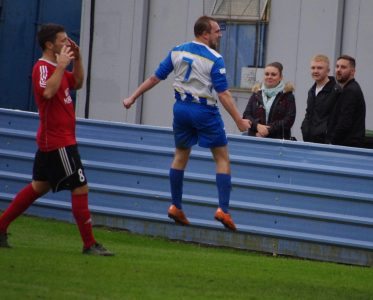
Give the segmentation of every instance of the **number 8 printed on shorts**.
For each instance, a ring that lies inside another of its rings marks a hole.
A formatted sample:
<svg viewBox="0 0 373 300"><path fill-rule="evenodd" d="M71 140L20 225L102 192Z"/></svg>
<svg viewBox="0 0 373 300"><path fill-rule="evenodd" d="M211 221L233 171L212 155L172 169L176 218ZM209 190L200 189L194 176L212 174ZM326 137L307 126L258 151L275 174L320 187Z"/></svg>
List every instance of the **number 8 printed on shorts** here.
<svg viewBox="0 0 373 300"><path fill-rule="evenodd" d="M82 169L80 168L79 167L78 172L80 182L84 182L85 181L85 177Z"/></svg>

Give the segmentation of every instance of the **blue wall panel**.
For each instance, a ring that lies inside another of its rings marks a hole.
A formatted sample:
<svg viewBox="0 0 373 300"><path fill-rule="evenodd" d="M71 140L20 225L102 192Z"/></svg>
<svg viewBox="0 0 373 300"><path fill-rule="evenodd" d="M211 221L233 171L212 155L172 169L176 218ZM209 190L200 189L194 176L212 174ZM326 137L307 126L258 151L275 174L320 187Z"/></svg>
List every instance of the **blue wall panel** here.
<svg viewBox="0 0 373 300"><path fill-rule="evenodd" d="M90 206L94 215L95 224L124 228L138 233L155 235L201 243L233 247L279 254L364 265L373 265L373 178L373 150L237 136L229 136L232 173L231 213L239 230L235 233L227 231L212 218L218 202L213 160L208 150L197 147L193 149L190 163L185 173L183 207L192 224L188 227L179 227L167 218L167 209L170 203L168 171L173 155L173 138L170 129L88 120L78 120L77 131L81 154L90 186ZM38 122L37 114L0 109L0 208L5 208L17 192L30 180L35 147L35 134ZM71 221L69 192L50 193L35 203L27 213Z"/></svg>
<svg viewBox="0 0 373 300"><path fill-rule="evenodd" d="M81 4L81 0L67 0L63 1L55 0L4 0L0 2L0 103L0 107L16 109L36 111L36 107L33 98L31 83L31 76L33 64L42 55L36 39L36 33L40 24L51 22L64 25L67 32L75 41L79 42L80 36Z"/></svg>
<svg viewBox="0 0 373 300"><path fill-rule="evenodd" d="M36 1L8 0L3 0L2 4L0 28L0 107L11 108L17 108L26 110L30 109L28 101L30 92L30 79L33 62L33 54L34 50L36 29L34 24L37 16L37 6Z"/></svg>

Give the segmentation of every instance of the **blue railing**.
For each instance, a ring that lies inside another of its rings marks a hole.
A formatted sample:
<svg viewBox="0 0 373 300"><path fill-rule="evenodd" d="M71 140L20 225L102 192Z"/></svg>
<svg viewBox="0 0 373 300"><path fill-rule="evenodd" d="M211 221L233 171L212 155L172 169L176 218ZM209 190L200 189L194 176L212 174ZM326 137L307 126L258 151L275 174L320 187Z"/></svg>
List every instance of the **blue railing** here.
<svg viewBox="0 0 373 300"><path fill-rule="evenodd" d="M237 136L229 136L229 142L232 171L231 213L239 230L235 233L226 231L212 218L217 205L217 190L215 184L215 166L209 151L198 147L194 148L185 175L183 208L193 225L184 227L173 224L166 214L170 201L168 171L173 155L173 137L170 129L164 128L79 119L77 126L78 143L90 186L90 207L94 215L95 224L127 229L138 233L162 236L201 243L233 247L308 258L364 265L373 265L373 150ZM34 153L36 149L35 136L39 118L33 113L0 109L0 209L5 208L20 188L30 181ZM27 212L34 215L72 221L70 209L70 197L68 192L48 194L33 205Z"/></svg>

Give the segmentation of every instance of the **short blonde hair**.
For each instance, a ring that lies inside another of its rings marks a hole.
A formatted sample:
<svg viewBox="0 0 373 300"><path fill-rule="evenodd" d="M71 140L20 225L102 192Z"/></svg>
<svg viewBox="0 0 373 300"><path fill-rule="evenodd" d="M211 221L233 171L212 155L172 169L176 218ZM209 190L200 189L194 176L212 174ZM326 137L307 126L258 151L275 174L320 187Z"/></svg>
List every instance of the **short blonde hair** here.
<svg viewBox="0 0 373 300"><path fill-rule="evenodd" d="M311 61L323 62L327 63L328 67L330 64L329 59L326 55L320 54L318 54L314 56Z"/></svg>

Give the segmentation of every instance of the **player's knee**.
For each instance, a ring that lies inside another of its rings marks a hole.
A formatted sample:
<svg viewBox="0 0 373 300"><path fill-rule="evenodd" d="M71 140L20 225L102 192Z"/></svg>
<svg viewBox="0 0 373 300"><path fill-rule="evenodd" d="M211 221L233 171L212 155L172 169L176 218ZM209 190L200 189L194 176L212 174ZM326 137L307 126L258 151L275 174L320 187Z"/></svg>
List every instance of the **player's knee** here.
<svg viewBox="0 0 373 300"><path fill-rule="evenodd" d="M51 188L49 183L45 181L32 181L32 186L33 190L41 196L47 193L50 189Z"/></svg>
<svg viewBox="0 0 373 300"><path fill-rule="evenodd" d="M83 185L85 186L78 187L73 190L72 189L72 194L75 195L87 194L89 191L88 184Z"/></svg>

